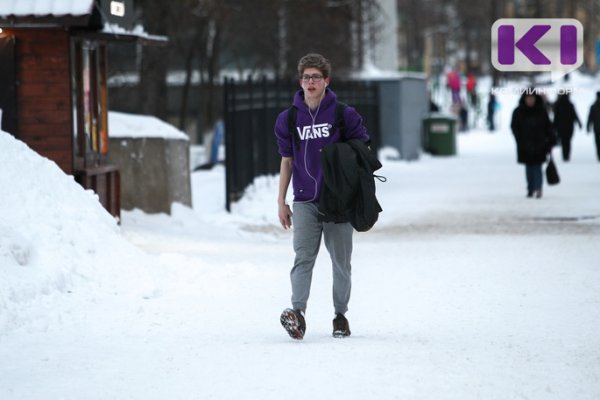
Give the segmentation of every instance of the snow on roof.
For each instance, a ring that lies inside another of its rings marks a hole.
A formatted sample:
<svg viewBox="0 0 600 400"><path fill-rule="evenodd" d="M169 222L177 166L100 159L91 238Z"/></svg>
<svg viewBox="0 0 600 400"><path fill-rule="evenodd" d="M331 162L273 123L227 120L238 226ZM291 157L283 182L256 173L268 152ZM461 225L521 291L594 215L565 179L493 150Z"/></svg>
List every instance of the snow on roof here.
<svg viewBox="0 0 600 400"><path fill-rule="evenodd" d="M105 23L101 32L109 34L117 35L131 36L158 42L168 42L168 37L159 35L154 35L147 33L142 25L138 24L132 29L126 29L116 24Z"/></svg>
<svg viewBox="0 0 600 400"><path fill-rule="evenodd" d="M394 80L406 78L425 79L426 77L425 73L411 72L405 72L385 70L380 69L370 62L367 61L362 69L351 75L355 79L380 80Z"/></svg>
<svg viewBox="0 0 600 400"><path fill-rule="evenodd" d="M189 140L188 136L183 132L177 129L171 125L153 116L130 114L112 111L109 111L109 136L112 138L159 138L175 140Z"/></svg>
<svg viewBox="0 0 600 400"><path fill-rule="evenodd" d="M49 15L60 16L69 15L78 16L91 14L95 0L0 0L0 16L42 16Z"/></svg>

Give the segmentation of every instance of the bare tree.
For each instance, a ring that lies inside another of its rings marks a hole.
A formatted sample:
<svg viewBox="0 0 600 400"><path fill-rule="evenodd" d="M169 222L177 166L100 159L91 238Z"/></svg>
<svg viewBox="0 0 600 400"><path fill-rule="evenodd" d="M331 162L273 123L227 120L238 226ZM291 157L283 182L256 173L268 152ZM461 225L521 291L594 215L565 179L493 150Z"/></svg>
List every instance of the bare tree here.
<svg viewBox="0 0 600 400"><path fill-rule="evenodd" d="M138 91L138 102L140 111L146 114L152 114L164 119L167 119L167 90L166 79L169 62L169 57L170 47L143 46L140 65L140 77ZM170 12L170 8L167 1L141 0L139 4L142 10L142 16L145 27L148 31L155 34L164 35L168 34L167 26L164 22L164 16Z"/></svg>
<svg viewBox="0 0 600 400"><path fill-rule="evenodd" d="M138 54L139 82L136 95L139 112L153 114L165 119L177 119L180 129L186 129L189 110L200 116L198 132L202 132L213 125L220 113L220 73L225 70L239 71L243 74L272 72L281 75L295 75L294 69L298 59L307 52L321 52L331 60L336 76L343 76L354 69L362 67L364 56L377 40L378 30L375 22L380 11L377 0L240 0L138 0L137 5L141 20L148 32L168 36L169 44L165 47L142 47ZM180 86L181 98L175 102L181 106L176 115L169 115L167 94L173 95L172 91L167 91L167 72L184 71ZM200 100L200 104L190 105L193 93ZM199 78L198 92L194 93L195 81L195 77Z"/></svg>
<svg viewBox="0 0 600 400"><path fill-rule="evenodd" d="M577 18L584 27L584 65L586 69L596 70L595 49L600 16L600 0L489 0L485 1L471 0L398 0L398 12L400 24L400 33L401 53L404 59L405 67L415 69L423 68L423 61L428 57L424 50L429 49L435 54L429 56L456 67L462 66L463 72L472 71L491 72L496 84L500 74L490 66L491 47L490 43L491 27L496 20L502 18ZM435 41L435 46L430 43Z"/></svg>

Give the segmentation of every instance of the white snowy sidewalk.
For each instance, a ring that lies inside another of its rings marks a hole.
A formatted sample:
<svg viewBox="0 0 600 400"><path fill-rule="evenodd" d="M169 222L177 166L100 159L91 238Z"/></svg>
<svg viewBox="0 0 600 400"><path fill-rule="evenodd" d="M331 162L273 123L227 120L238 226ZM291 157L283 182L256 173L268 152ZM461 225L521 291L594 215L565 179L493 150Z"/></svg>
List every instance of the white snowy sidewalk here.
<svg viewBox="0 0 600 400"><path fill-rule="evenodd" d="M307 332L304 342L291 341L279 324L279 312L289 304L289 270L292 259L291 234L276 226L276 178L261 178L230 216L223 212L223 169L194 174L194 210L175 207L171 216L124 212L122 235L145 253L135 259L116 252L111 265L95 265L93 270L72 268L63 292L50 289L32 307L7 298L21 307L21 323L0 334L0 399L334 399L512 400L597 400L600 396L600 262L600 165L595 158L591 136L576 132L571 163L565 165L555 149L562 181L557 187L545 187L542 200L526 199L523 167L516 164L512 138L506 130L492 135L480 131L459 136L459 156L446 158L424 157L415 163L385 161L382 173L389 181L377 186L384 212L374 231L356 236L353 264L353 294L348 315L353 333L349 339L332 339L331 270L324 248L317 262L307 317ZM100 255L81 256L85 263Z"/></svg>

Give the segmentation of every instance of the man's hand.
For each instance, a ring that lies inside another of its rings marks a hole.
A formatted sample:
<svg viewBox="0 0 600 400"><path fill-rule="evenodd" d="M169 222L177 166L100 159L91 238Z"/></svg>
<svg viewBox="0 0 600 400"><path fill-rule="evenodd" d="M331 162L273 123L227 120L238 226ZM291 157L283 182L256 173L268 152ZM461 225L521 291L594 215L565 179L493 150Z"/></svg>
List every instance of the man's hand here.
<svg viewBox="0 0 600 400"><path fill-rule="evenodd" d="M280 204L278 208L278 212L279 220L281 224L284 229L288 229L291 228L292 224L292 216L293 214L288 204Z"/></svg>

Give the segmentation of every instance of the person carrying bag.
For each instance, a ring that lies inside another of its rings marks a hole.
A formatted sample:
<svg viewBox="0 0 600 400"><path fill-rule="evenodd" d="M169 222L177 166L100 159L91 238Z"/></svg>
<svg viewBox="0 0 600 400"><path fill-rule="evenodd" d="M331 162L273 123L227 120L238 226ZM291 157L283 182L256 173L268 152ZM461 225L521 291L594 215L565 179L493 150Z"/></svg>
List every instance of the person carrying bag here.
<svg viewBox="0 0 600 400"><path fill-rule="evenodd" d="M548 185L555 185L559 183L560 179L557 168L552 156L552 153L549 154L549 159L545 169L546 179Z"/></svg>
<svg viewBox="0 0 600 400"><path fill-rule="evenodd" d="M517 162L525 165L527 188L527 198L542 198L543 165L546 161L548 154L551 154L552 148L557 142L546 109L544 99L533 88L524 91L517 107L513 112L511 123L511 128L516 141L517 149Z"/></svg>

